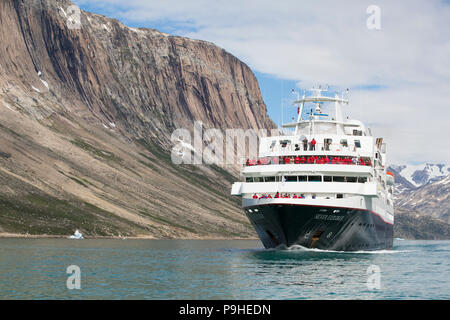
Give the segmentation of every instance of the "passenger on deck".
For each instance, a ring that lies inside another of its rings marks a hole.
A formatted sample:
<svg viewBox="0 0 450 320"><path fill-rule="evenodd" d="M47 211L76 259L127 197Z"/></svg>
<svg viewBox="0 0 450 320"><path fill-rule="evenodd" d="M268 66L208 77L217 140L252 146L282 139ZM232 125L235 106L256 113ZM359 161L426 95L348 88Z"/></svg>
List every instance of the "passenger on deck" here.
<svg viewBox="0 0 450 320"><path fill-rule="evenodd" d="M305 138L302 142L303 142L303 147L304 151L307 151L308 147L308 141L306 137Z"/></svg>
<svg viewBox="0 0 450 320"><path fill-rule="evenodd" d="M303 164L305 163L305 158L303 155L300 159L300 163Z"/></svg>
<svg viewBox="0 0 450 320"><path fill-rule="evenodd" d="M258 199L258 198L257 194L254 194L253 197L253 199Z"/></svg>
<svg viewBox="0 0 450 320"><path fill-rule="evenodd" d="M295 144L295 151L299 151L300 149L298 144Z"/></svg>
<svg viewBox="0 0 450 320"><path fill-rule="evenodd" d="M298 197L295 193L293 196L293 199L297 199Z"/></svg>
<svg viewBox="0 0 450 320"><path fill-rule="evenodd" d="M311 150L315 150L316 140L313 138L311 141Z"/></svg>
<svg viewBox="0 0 450 320"><path fill-rule="evenodd" d="M268 199L272 199L272 197L269 193L267 197Z"/></svg>
<svg viewBox="0 0 450 320"><path fill-rule="evenodd" d="M295 164L299 164L300 163L300 159L297 155L294 159Z"/></svg>
<svg viewBox="0 0 450 320"><path fill-rule="evenodd" d="M284 164L289 164L290 162L290 158L288 157L284 157Z"/></svg>
<svg viewBox="0 0 450 320"><path fill-rule="evenodd" d="M279 192L277 192L274 197L275 198L280 198Z"/></svg>

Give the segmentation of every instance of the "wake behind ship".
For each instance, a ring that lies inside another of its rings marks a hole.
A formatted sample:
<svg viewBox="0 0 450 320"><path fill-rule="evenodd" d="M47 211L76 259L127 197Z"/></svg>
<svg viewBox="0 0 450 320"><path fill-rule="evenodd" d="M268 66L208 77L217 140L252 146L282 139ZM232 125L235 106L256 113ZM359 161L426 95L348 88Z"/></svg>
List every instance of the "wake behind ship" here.
<svg viewBox="0 0 450 320"><path fill-rule="evenodd" d="M386 145L381 138L372 137L371 132L358 120L343 119L341 108L349 101L336 93L332 96L322 95L322 89L313 89L310 96L304 95L293 103L297 106L298 120L282 127L294 129L293 134L267 137L260 139L258 159L247 159L242 172L243 181L233 183L231 195L242 196L242 204L246 214L266 248L297 245L309 248L343 251L374 250L389 249L393 243L393 225L394 221L393 194L394 176L386 170ZM331 105L331 112L324 112L324 104Z"/></svg>

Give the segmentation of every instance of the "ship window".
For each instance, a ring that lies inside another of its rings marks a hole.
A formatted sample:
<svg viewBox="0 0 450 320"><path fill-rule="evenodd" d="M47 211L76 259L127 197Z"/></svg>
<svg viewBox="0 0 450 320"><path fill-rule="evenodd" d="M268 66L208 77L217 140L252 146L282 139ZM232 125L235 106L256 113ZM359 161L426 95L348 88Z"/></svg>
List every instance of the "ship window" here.
<svg viewBox="0 0 450 320"><path fill-rule="evenodd" d="M253 177L246 177L246 182L253 182Z"/></svg>
<svg viewBox="0 0 450 320"><path fill-rule="evenodd" d="M263 178L261 177L254 177L254 182L263 182Z"/></svg>
<svg viewBox="0 0 450 320"><path fill-rule="evenodd" d="M357 148L361 148L361 145L360 140L355 140L355 147Z"/></svg>
<svg viewBox="0 0 450 320"><path fill-rule="evenodd" d="M340 144L344 147L348 147L348 144L346 139L341 139Z"/></svg>
<svg viewBox="0 0 450 320"><path fill-rule="evenodd" d="M308 176L308 181L311 182L321 182L322 179L321 178L323 177L319 176Z"/></svg>
<svg viewBox="0 0 450 320"><path fill-rule="evenodd" d="M338 194L337 193L336 198L343 198L343 194Z"/></svg>
<svg viewBox="0 0 450 320"><path fill-rule="evenodd" d="M287 146L287 144L289 144L292 142L289 140L280 140L281 147L283 147L283 148Z"/></svg>
<svg viewBox="0 0 450 320"><path fill-rule="evenodd" d="M332 139L327 138L325 139L324 140L324 150L328 151L330 150L330 146L332 143Z"/></svg>
<svg viewBox="0 0 450 320"><path fill-rule="evenodd" d="M273 176L268 176L264 178L265 182L275 182L275 177Z"/></svg>
<svg viewBox="0 0 450 320"><path fill-rule="evenodd" d="M330 176L324 176L323 178L324 182L332 182L332 177Z"/></svg>
<svg viewBox="0 0 450 320"><path fill-rule="evenodd" d="M297 182L297 176L285 176L286 182Z"/></svg>
<svg viewBox="0 0 450 320"><path fill-rule="evenodd" d="M341 176L334 176L333 178L333 182L345 182L345 177Z"/></svg>
<svg viewBox="0 0 450 320"><path fill-rule="evenodd" d="M298 181L301 182L306 182L307 180L307 176L298 176Z"/></svg>
<svg viewBox="0 0 450 320"><path fill-rule="evenodd" d="M358 182L361 183L366 183L367 181L367 177L358 177Z"/></svg>
<svg viewBox="0 0 450 320"><path fill-rule="evenodd" d="M346 177L346 181L348 182L355 183L357 182L357 177Z"/></svg>

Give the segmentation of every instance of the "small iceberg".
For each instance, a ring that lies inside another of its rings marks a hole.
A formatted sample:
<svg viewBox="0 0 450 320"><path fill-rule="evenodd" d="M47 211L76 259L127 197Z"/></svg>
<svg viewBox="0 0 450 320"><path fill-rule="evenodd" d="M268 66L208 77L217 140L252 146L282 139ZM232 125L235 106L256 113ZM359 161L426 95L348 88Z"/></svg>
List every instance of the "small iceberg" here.
<svg viewBox="0 0 450 320"><path fill-rule="evenodd" d="M74 234L69 237L69 239L84 239L82 234L77 230L76 230Z"/></svg>
<svg viewBox="0 0 450 320"><path fill-rule="evenodd" d="M395 240L397 240L402 241L406 239L401 238L395 238Z"/></svg>

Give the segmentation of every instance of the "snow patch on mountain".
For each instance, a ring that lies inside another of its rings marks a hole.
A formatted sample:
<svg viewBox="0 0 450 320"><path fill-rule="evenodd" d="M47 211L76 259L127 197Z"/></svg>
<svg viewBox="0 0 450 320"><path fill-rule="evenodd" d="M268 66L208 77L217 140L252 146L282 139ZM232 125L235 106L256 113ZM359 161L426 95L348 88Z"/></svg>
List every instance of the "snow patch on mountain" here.
<svg viewBox="0 0 450 320"><path fill-rule="evenodd" d="M437 181L445 177L450 174L450 166L442 164L437 164L423 163L425 164L411 165L392 165L391 168L399 174L416 188L423 186L431 182Z"/></svg>

